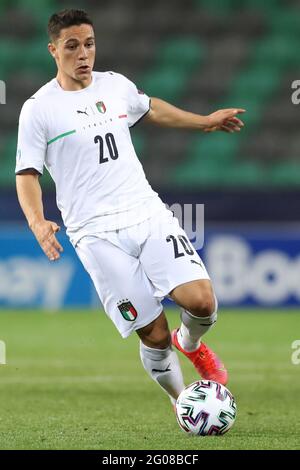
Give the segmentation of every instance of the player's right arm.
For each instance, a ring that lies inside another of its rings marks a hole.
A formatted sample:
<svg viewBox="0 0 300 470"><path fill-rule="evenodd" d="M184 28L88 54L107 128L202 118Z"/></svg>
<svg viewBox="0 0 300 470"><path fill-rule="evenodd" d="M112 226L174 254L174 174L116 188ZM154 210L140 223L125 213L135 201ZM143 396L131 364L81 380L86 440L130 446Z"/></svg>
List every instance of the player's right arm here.
<svg viewBox="0 0 300 470"><path fill-rule="evenodd" d="M60 253L64 250L57 240L55 234L61 229L56 223L45 219L44 215L42 199L42 192L39 180L39 175L37 171L33 169L28 169L16 175L16 184L18 199L21 207L27 220L29 226L47 257L52 261L56 260L60 257Z"/></svg>
<svg viewBox="0 0 300 470"><path fill-rule="evenodd" d="M55 233L59 231L59 226L54 222L45 219L44 215L42 197L42 191L39 181L39 177L43 172L44 163L47 150L47 128L44 113L45 105L33 97L24 103L20 116L18 136L18 144L16 168L16 185L19 202L27 220L29 226L47 257L52 261L57 260L60 256L62 249L56 238Z"/></svg>

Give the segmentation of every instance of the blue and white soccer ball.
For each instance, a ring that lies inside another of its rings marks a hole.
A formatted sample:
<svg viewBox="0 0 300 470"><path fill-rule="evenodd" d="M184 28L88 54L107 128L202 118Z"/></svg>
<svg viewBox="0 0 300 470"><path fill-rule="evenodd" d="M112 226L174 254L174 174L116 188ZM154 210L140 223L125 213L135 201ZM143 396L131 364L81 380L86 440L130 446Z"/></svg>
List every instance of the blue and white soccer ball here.
<svg viewBox="0 0 300 470"><path fill-rule="evenodd" d="M176 402L176 415L178 423L182 430L188 433L201 436L212 435L220 435L226 433L233 425L235 421L237 410L235 399L228 389L217 382L205 380L201 380L191 384L184 389L179 396Z"/></svg>

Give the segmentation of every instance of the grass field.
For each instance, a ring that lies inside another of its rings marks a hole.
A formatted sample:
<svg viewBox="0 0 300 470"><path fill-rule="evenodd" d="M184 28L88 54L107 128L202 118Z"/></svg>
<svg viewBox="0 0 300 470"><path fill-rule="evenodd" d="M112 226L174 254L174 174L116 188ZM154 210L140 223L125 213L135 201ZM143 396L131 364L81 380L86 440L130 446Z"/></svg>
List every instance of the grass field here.
<svg viewBox="0 0 300 470"><path fill-rule="evenodd" d="M234 427L227 435L220 437L189 437L178 428L170 402L157 385L149 379L139 361L138 342L135 335L123 341L105 315L94 312L67 312L54 314L38 312L0 312L0 339L5 341L7 349L7 365L0 366L0 449L138 449L191 450L214 449L300 449L300 365L293 365L291 361L292 350L291 345L295 339L300 339L300 312L282 313L239 311L220 314L218 324L207 336L206 340L220 355L228 367L230 374L229 388L236 397L238 408L238 416ZM187 384L197 379L193 367L184 357L180 357ZM178 312L168 310L169 325L173 327L178 324Z"/></svg>

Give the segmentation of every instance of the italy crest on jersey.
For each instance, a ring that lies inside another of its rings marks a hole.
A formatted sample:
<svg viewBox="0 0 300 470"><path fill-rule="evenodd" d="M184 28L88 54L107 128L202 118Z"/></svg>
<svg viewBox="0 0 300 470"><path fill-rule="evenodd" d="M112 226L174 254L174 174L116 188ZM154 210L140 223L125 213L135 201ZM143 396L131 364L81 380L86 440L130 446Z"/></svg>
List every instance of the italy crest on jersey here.
<svg viewBox="0 0 300 470"><path fill-rule="evenodd" d="M128 321L134 321L137 317L137 312L131 302L127 299L125 300L127 301L121 301L123 302L118 305L118 308L124 319Z"/></svg>
<svg viewBox="0 0 300 470"><path fill-rule="evenodd" d="M103 101L100 101L96 103L96 106L99 112L103 114L106 112L106 107Z"/></svg>

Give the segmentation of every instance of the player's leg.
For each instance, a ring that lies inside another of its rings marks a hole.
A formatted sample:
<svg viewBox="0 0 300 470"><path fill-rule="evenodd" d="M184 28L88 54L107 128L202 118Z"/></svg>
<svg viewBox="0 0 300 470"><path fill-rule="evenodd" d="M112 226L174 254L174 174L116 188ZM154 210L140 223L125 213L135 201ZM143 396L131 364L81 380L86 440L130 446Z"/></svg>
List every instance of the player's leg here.
<svg viewBox="0 0 300 470"><path fill-rule="evenodd" d="M209 276L201 259L188 240L187 236L175 218L166 217L158 219L145 244L140 258L147 275L156 288L156 296L170 296L182 309L181 318L182 322L179 330L172 333L172 343L193 362L197 370L203 378L214 380L224 384L227 382L227 372L223 364L218 358L201 340L202 336L210 330L217 320L217 302L211 284Z"/></svg>
<svg viewBox="0 0 300 470"><path fill-rule="evenodd" d="M174 350L172 350L170 333L167 320L163 311L159 317L146 326L136 331L140 338L140 355L144 367L152 379L156 381L169 395L172 403L174 403L180 393L184 388L182 373L178 358Z"/></svg>
<svg viewBox="0 0 300 470"><path fill-rule="evenodd" d="M209 281L205 280L196 280L179 286L170 293L171 298L182 307L180 328L172 332L172 343L192 361L196 369L203 378L213 380L225 385L228 380L228 376L227 371L224 365L218 357L202 340L202 336L210 330L217 320L217 301L214 295Z"/></svg>
<svg viewBox="0 0 300 470"><path fill-rule="evenodd" d="M180 285L171 291L169 295L181 308L181 317L182 323L177 335L179 343L183 349L189 352L199 348L202 336L210 330L217 320L217 300L214 294L210 280L202 279L193 281Z"/></svg>
<svg viewBox="0 0 300 470"><path fill-rule="evenodd" d="M176 353L172 351L170 333L160 300L154 298L154 289L146 275L137 257L128 252L135 252L135 248L129 239L121 241L116 233L107 235L108 240L97 237L85 237L77 244L76 251L84 266L92 279L106 313L114 323L120 333L125 338L136 330L141 340L140 350L142 362L144 367L152 378L168 393L173 403L184 386L181 371ZM122 242L127 251L121 250Z"/></svg>

